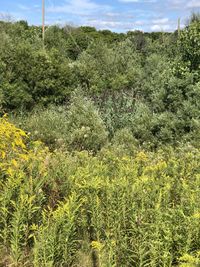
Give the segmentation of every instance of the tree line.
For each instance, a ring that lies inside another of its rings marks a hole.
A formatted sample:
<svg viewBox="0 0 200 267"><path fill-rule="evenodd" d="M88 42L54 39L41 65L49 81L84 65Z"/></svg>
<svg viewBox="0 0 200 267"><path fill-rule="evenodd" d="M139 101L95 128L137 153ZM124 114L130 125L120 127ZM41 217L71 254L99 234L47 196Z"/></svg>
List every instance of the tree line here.
<svg viewBox="0 0 200 267"><path fill-rule="evenodd" d="M70 110L75 104L79 110L86 105L91 106L96 115L87 114L82 120L78 119L81 127L88 123L88 116L94 117L98 116L99 120L103 123L109 139L113 138L118 131L129 132L139 143L155 147L161 144L176 144L180 142L190 141L197 145L199 136L200 96L200 22L198 14L193 14L190 19L187 26L179 32L167 33L162 32L154 33L145 33L138 31L123 33L114 33L107 30L99 31L92 27L82 27L76 28L68 26L61 27L53 26L46 28L45 49L43 47L41 35L41 27L29 26L26 21L13 22L0 22L0 100L1 112L12 112L19 114L23 112L30 115L38 109L45 109L51 105L59 117L58 107L71 114ZM98 132L91 118L92 128ZM69 114L65 117L73 116Z"/></svg>

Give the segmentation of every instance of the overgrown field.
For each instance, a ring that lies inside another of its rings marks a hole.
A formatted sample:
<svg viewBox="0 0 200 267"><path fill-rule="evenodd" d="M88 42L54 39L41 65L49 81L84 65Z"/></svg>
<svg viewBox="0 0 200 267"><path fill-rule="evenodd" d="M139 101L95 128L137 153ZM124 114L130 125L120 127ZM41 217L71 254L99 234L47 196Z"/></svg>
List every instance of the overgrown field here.
<svg viewBox="0 0 200 267"><path fill-rule="evenodd" d="M0 267L196 267L200 267L200 89L200 14L193 14L184 29L170 33L147 33L136 31L118 34L89 27L52 26L45 29L45 39L42 43L41 27L28 25L26 21L10 22L0 21Z"/></svg>
<svg viewBox="0 0 200 267"><path fill-rule="evenodd" d="M39 142L31 142L25 133L14 126L3 117L0 121L0 189L0 222L1 266L79 266L84 267L99 266L103 267L120 266L199 266L200 234L200 151L188 145L181 149L168 148L155 152L149 152L129 147L129 152L123 147L112 145L94 156L86 152L65 153L59 150L51 152Z"/></svg>

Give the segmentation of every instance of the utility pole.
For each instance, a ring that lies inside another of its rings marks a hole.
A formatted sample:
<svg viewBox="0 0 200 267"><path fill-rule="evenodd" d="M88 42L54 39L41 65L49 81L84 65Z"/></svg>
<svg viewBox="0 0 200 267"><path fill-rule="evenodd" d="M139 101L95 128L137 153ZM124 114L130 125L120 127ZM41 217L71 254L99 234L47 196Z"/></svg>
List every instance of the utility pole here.
<svg viewBox="0 0 200 267"><path fill-rule="evenodd" d="M42 33L43 45L44 47L45 41L45 0L42 0Z"/></svg>
<svg viewBox="0 0 200 267"><path fill-rule="evenodd" d="M182 19L178 18L178 36L180 36L181 26L180 27L181 20Z"/></svg>

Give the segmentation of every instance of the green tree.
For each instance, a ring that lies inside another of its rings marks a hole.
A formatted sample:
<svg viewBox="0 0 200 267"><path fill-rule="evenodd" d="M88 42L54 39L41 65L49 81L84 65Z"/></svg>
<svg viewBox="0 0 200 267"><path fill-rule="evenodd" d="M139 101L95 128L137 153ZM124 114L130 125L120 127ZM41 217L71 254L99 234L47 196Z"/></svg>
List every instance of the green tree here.
<svg viewBox="0 0 200 267"><path fill-rule="evenodd" d="M140 74L140 56L136 53L135 48L129 40L127 40L117 45L112 48L102 42L98 43L93 43L87 50L82 53L77 62L74 66L77 73L78 80L81 86L84 86L88 93L95 95L102 95L105 97L115 92L126 88L130 88L132 85L137 83L138 78Z"/></svg>
<svg viewBox="0 0 200 267"><path fill-rule="evenodd" d="M195 19L191 21L191 22L181 33L179 40L179 48L182 61L186 63L190 70L191 71L197 71L199 75L200 71L200 48L199 50L200 44L200 20Z"/></svg>

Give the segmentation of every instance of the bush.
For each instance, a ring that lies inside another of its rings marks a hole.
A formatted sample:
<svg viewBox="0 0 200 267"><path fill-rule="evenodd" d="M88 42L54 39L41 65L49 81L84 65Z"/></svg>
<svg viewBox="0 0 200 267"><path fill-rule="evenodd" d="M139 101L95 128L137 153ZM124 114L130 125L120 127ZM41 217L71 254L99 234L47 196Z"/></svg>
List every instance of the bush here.
<svg viewBox="0 0 200 267"><path fill-rule="evenodd" d="M111 141L113 145L117 147L121 147L125 150L127 151L136 150L136 148L138 144L138 142L134 137L131 131L127 128L123 128L123 129L116 131L116 132L112 140Z"/></svg>
<svg viewBox="0 0 200 267"><path fill-rule="evenodd" d="M30 113L24 115L22 112L21 116L13 116L11 119L27 132L31 133L31 140L40 140L52 149L58 148L64 145L66 146L66 141L68 132L67 123L67 114L65 109L61 107L51 106L46 109L40 107L36 108Z"/></svg>
<svg viewBox="0 0 200 267"><path fill-rule="evenodd" d="M96 152L106 143L108 134L102 119L101 118L99 113L92 102L86 99L82 95L74 97L68 111L67 122L67 127L68 131L67 140L70 150L86 150Z"/></svg>
<svg viewBox="0 0 200 267"><path fill-rule="evenodd" d="M39 140L43 142L47 145L52 149L61 148L72 150L86 150L96 152L101 149L102 146L106 144L108 134L105 127L103 122L98 112L92 102L80 96L75 96L72 100L71 104L67 110L65 107L59 106L61 107L52 106L46 109L40 108L36 109L32 112L24 116L19 116L13 117L13 121L14 121L27 132L31 132L31 138L34 140Z"/></svg>

